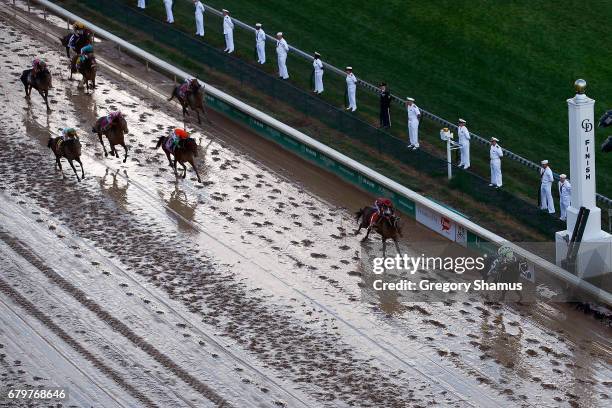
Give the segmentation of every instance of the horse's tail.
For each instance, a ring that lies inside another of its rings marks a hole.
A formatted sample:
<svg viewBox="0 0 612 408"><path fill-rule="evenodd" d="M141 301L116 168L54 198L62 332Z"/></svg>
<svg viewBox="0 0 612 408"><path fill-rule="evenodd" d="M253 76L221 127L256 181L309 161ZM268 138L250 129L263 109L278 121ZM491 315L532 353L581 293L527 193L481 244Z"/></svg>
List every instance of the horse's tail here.
<svg viewBox="0 0 612 408"><path fill-rule="evenodd" d="M31 71L30 69L23 71L21 76L20 78L23 84L27 86L29 81L29 75Z"/></svg>
<svg viewBox="0 0 612 408"><path fill-rule="evenodd" d="M355 211L356 221L360 221L359 220L364 214L364 210L363 208L358 211L356 213Z"/></svg>
<svg viewBox="0 0 612 408"><path fill-rule="evenodd" d="M53 146L54 138L50 137L48 141L47 146L50 149L52 149Z"/></svg>
<svg viewBox="0 0 612 408"><path fill-rule="evenodd" d="M160 136L156 145L155 149L157 149L161 146L165 139L165 136Z"/></svg>
<svg viewBox="0 0 612 408"><path fill-rule="evenodd" d="M172 101L173 100L175 96L179 96L177 94L177 90L176 86L173 90L173 91L170 98L169 97L168 101Z"/></svg>

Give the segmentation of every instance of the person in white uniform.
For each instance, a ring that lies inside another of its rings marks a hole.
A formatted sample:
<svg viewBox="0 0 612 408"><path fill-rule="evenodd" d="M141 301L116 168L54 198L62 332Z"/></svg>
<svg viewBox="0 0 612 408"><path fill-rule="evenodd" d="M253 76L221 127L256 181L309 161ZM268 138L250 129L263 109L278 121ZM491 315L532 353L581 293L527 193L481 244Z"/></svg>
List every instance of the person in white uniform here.
<svg viewBox="0 0 612 408"><path fill-rule="evenodd" d="M544 160L540 162L542 166L540 169L541 182L540 191L540 209L545 210L554 215L555 211L554 203L551 190L554 179L552 170L550 168L548 160Z"/></svg>
<svg viewBox="0 0 612 408"><path fill-rule="evenodd" d="M466 126L467 122L463 119L459 119L458 124L458 142L460 146L460 160L459 167L462 167L464 169L468 169L470 166L470 141L471 137L469 131Z"/></svg>
<svg viewBox="0 0 612 408"><path fill-rule="evenodd" d="M194 35L203 37L204 35L204 12L205 10L203 5L201 1L197 0L194 0L195 12L196 30L196 34Z"/></svg>
<svg viewBox="0 0 612 408"><path fill-rule="evenodd" d="M561 174L559 182L560 212L560 219L564 222L567 218L567 209L571 204L571 185L565 174Z"/></svg>
<svg viewBox="0 0 612 408"><path fill-rule="evenodd" d="M172 10L173 6L173 0L163 0L167 16L167 18L166 22L170 24L172 24L174 23L173 12Z"/></svg>
<svg viewBox="0 0 612 408"><path fill-rule="evenodd" d="M266 60L265 47L266 35L262 27L262 23L258 23L254 26L256 26L255 38L256 42L256 48L258 63L264 64Z"/></svg>
<svg viewBox="0 0 612 408"><path fill-rule="evenodd" d="M347 65L346 70L347 77L346 75L347 94L348 100L348 107L345 109L353 112L357 110L356 97L356 87L358 80L352 71L352 67L348 66Z"/></svg>
<svg viewBox="0 0 612 408"><path fill-rule="evenodd" d="M277 36L277 41L276 48L278 64L279 77L284 80L289 78L286 62L289 49L289 47L286 41L283 36L283 32L278 32L276 38Z"/></svg>
<svg viewBox="0 0 612 408"><path fill-rule="evenodd" d="M498 145L499 140L493 136L490 141L490 159L491 181L489 186L499 188L502 186L501 158L503 157L503 150L499 144Z"/></svg>
<svg viewBox="0 0 612 408"><path fill-rule="evenodd" d="M142 9L146 9L144 8L146 7L145 0L138 0L138 2L137 7Z"/></svg>
<svg viewBox="0 0 612 408"><path fill-rule="evenodd" d="M320 58L320 54L317 52L314 53L313 67L314 73L313 71L314 81L314 94L320 94L324 92L323 81L324 67L322 62Z"/></svg>
<svg viewBox="0 0 612 408"><path fill-rule="evenodd" d="M408 119L408 125L409 143L408 148L415 150L419 148L418 131L421 115L420 109L416 106L414 98L408 97L406 99L406 107Z"/></svg>
<svg viewBox="0 0 612 408"><path fill-rule="evenodd" d="M225 38L225 42L226 46L225 47L224 52L231 53L234 51L234 45L233 34L234 24L231 18L227 9L223 9L223 33Z"/></svg>

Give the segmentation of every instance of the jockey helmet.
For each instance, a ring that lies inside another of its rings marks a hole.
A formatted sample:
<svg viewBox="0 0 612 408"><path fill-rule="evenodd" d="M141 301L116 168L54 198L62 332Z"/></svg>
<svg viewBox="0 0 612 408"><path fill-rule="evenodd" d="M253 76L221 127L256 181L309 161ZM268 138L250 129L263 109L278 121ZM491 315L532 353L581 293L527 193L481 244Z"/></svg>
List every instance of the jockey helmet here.
<svg viewBox="0 0 612 408"><path fill-rule="evenodd" d="M508 247L507 246L503 246L498 249L498 253L499 257L505 260L510 260L514 259L514 254L512 250Z"/></svg>
<svg viewBox="0 0 612 408"><path fill-rule="evenodd" d="M76 29L84 29L85 27L85 25L81 22L75 22L73 27Z"/></svg>
<svg viewBox="0 0 612 408"><path fill-rule="evenodd" d="M387 206L388 207L393 207L393 204L391 200L387 198L384 198L382 201L383 205Z"/></svg>
<svg viewBox="0 0 612 408"><path fill-rule="evenodd" d="M189 133L184 129L180 128L176 128L174 131L174 133L177 137L181 139L185 139L189 137Z"/></svg>
<svg viewBox="0 0 612 408"><path fill-rule="evenodd" d="M87 53L93 53L94 50L92 45L90 44L89 44L85 46L81 49L81 52L82 54Z"/></svg>
<svg viewBox="0 0 612 408"><path fill-rule="evenodd" d="M65 128L63 130L64 135L69 136L76 136L77 132L76 133L76 129L69 127Z"/></svg>

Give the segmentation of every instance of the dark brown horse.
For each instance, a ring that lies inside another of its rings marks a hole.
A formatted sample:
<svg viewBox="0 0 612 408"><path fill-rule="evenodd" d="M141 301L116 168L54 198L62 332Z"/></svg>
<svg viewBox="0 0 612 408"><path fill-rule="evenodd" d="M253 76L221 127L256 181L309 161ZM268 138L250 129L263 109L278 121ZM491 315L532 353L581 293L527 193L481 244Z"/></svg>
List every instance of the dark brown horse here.
<svg viewBox="0 0 612 408"><path fill-rule="evenodd" d="M198 121L198 123L201 123L200 116L200 111L203 113L208 123L212 123L208 116L205 106L205 88L197 81L193 81L194 85L190 89L185 95L182 94L181 90L182 85L175 86L171 96L168 100L171 101L176 97L182 107L184 117L188 115L188 108L196 112Z"/></svg>
<svg viewBox="0 0 612 408"><path fill-rule="evenodd" d="M128 126L124 116L120 112L118 115L113 117L107 116L100 117L95 123L92 128L92 132L98 134L99 140L103 147L105 156L108 157L108 153L105 147L102 136L104 135L107 137L110 147L110 153L118 158L119 156L115 146L120 144L124 149L125 153L123 163L127 162L128 150L124 140L124 135L128 133ZM112 121L109 124L108 121Z"/></svg>
<svg viewBox="0 0 612 408"><path fill-rule="evenodd" d="M63 171L60 160L63 157L67 159L75 174L79 182L81 180L73 163L73 161L78 162L81 168L82 174L81 178L85 178L83 166L80 159L81 151L81 145L79 140L75 137L65 141L60 137L52 138L49 138L47 146L52 150L55 155L56 161L56 168L59 168L63 176Z"/></svg>
<svg viewBox="0 0 612 408"><path fill-rule="evenodd" d="M77 62L80 57L79 55L73 57L70 66L70 79L72 79L73 74L79 72L82 76L83 85L88 93L90 88L90 82L91 84L91 90L95 89L95 82L97 69L97 65L95 59L93 55L88 56L86 60L80 64L77 64Z"/></svg>
<svg viewBox="0 0 612 408"><path fill-rule="evenodd" d="M48 112L52 111L51 110L48 103L48 91L52 85L52 78L50 72L46 69L39 72L34 76L32 74L32 69L28 69L23 72L20 79L24 85L27 99L30 99L31 92L32 88L36 89L39 93L43 99L46 105Z"/></svg>
<svg viewBox="0 0 612 408"><path fill-rule="evenodd" d="M77 50L77 54L85 46L93 43L93 34L88 29L85 34L78 37L74 45L74 49ZM69 41L74 33L69 33L60 39L61 43L66 49L66 54L69 59L71 58L70 53Z"/></svg>
<svg viewBox="0 0 612 408"><path fill-rule="evenodd" d="M400 251L398 240L402 235L401 227L399 222L400 218L396 216L382 216L373 228L382 237L383 249L383 258L386 254L386 239L392 239L395 245L398 254ZM359 223L359 228L355 231L355 235L359 234L361 229L369 227L372 216L376 211L376 209L372 207L364 207L355 213L357 222ZM363 242L367 240L371 231L368 229L366 234L362 241Z"/></svg>
<svg viewBox="0 0 612 408"><path fill-rule="evenodd" d="M197 157L197 144L194 138L188 138L182 141L175 147L173 151L168 148L167 143L169 136L160 136L156 145L156 149L161 146L168 159L170 167L174 168L174 173L178 178L177 167L177 162L181 164L184 170L182 178L186 178L186 167L184 163L186 162L190 163L196 174L199 183L201 180L196 166L194 158ZM174 158L174 160L171 159L171 154Z"/></svg>

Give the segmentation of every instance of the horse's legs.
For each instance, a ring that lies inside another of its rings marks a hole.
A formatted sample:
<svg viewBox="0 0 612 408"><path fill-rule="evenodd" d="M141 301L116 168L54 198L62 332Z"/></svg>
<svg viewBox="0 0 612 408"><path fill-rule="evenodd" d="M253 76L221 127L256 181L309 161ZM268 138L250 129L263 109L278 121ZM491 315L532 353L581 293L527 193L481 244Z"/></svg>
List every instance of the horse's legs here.
<svg viewBox="0 0 612 408"><path fill-rule="evenodd" d="M196 111L195 109L197 116L198 124L201 124L200 114L198 109L196 107Z"/></svg>
<svg viewBox="0 0 612 408"><path fill-rule="evenodd" d="M108 157L108 153L105 147L102 136L103 136L102 133L98 132L98 134L99 140L103 148L105 157Z"/></svg>
<svg viewBox="0 0 612 408"><path fill-rule="evenodd" d="M43 91L39 90L39 93L42 97L45 103L47 108L47 112L51 112L51 110L49 106L48 99L48 89L47 91Z"/></svg>
<svg viewBox="0 0 612 408"><path fill-rule="evenodd" d="M397 253L399 254L400 252L400 248L398 242L396 238L393 238L393 239Z"/></svg>
<svg viewBox="0 0 612 408"><path fill-rule="evenodd" d="M201 183L201 180L197 169L193 161L194 160L190 160L190 162L189 162L194 170L196 174L198 181L199 182Z"/></svg>
<svg viewBox="0 0 612 408"><path fill-rule="evenodd" d="M80 157L79 157L75 159L79 164L79 165L81 168L82 173L82 177L80 178L84 179L85 177L84 170Z"/></svg>
<svg viewBox="0 0 612 408"><path fill-rule="evenodd" d="M177 168L177 159L175 155L174 161L172 167L173 167L175 176L178 177Z"/></svg>
<svg viewBox="0 0 612 408"><path fill-rule="evenodd" d="M387 257L386 256L386 238L383 238L382 242L383 258Z"/></svg>
<svg viewBox="0 0 612 408"><path fill-rule="evenodd" d="M360 222L357 230L355 230L354 235L358 235L363 226L361 222Z"/></svg>
<svg viewBox="0 0 612 408"><path fill-rule="evenodd" d="M183 172L182 177L184 180L186 177L186 166L184 162L182 162L180 163L183 168Z"/></svg>
<svg viewBox="0 0 612 408"><path fill-rule="evenodd" d="M55 168L58 169L59 167L59 169L62 173L63 175L63 170L61 165L60 156L57 156L56 154L56 164Z"/></svg>
<svg viewBox="0 0 612 408"><path fill-rule="evenodd" d="M366 235L365 236L361 241L361 242L365 242L368 238L371 231L372 230L368 227L366 231Z"/></svg>
<svg viewBox="0 0 612 408"><path fill-rule="evenodd" d="M124 144L126 143L121 143L121 145L124 149L125 153L123 163L125 163L127 159L128 153L128 149L126 145Z"/></svg>
<svg viewBox="0 0 612 408"><path fill-rule="evenodd" d="M75 167L72 159L68 159L68 161L74 172L76 177L77 177L77 180L80 181L80 179L78 175L77 171Z"/></svg>
<svg viewBox="0 0 612 408"><path fill-rule="evenodd" d="M166 154L169 164L170 167L173 167L173 165L170 155L170 153L165 150L164 151L165 155Z"/></svg>
<svg viewBox="0 0 612 408"><path fill-rule="evenodd" d="M212 122L209 117L206 109L205 106L202 106L202 110L204 114L205 118L209 124L212 124Z"/></svg>

